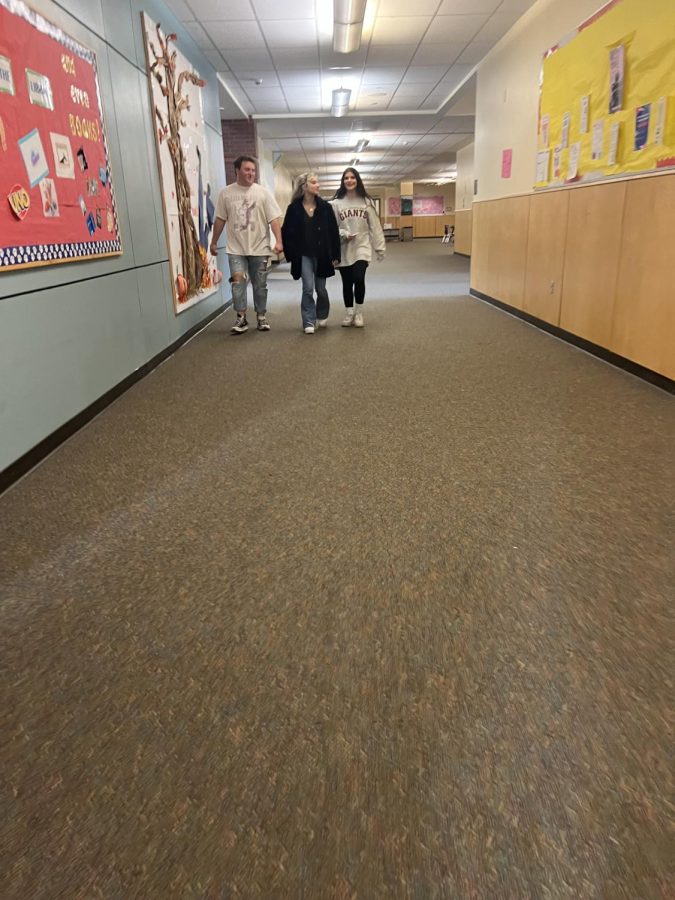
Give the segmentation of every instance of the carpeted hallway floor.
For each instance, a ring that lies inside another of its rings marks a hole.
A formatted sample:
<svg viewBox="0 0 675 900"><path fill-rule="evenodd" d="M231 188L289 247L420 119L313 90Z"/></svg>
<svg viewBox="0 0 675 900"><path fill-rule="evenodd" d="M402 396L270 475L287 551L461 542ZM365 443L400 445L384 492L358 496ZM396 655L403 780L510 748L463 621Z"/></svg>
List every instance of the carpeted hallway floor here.
<svg viewBox="0 0 675 900"><path fill-rule="evenodd" d="M3 818L3 898L210 898L303 898L309 900L584 898L664 898L672 895L672 726L673 444L675 421L672 397L467 296L467 264L435 241L390 246L387 262L369 269L365 329L341 329L338 301L327 332L305 337L300 331L299 288L282 268L270 276L271 333L231 337L229 311L0 499Z"/></svg>

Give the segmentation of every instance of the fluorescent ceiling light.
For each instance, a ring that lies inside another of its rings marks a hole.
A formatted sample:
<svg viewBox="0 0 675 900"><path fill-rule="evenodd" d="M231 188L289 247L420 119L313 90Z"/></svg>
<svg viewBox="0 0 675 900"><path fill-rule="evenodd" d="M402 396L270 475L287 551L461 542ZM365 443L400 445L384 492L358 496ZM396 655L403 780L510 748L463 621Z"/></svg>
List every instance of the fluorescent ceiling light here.
<svg viewBox="0 0 675 900"><path fill-rule="evenodd" d="M351 53L357 51L360 46L366 8L367 0L334 0L334 15L333 48L336 53Z"/></svg>
<svg viewBox="0 0 675 900"><path fill-rule="evenodd" d="M355 148L354 148L356 153L362 152L369 143L369 139L360 139L357 144Z"/></svg>
<svg viewBox="0 0 675 900"><path fill-rule="evenodd" d="M332 91L331 114L336 117L340 117L346 115L348 111L351 94L351 89L340 88Z"/></svg>

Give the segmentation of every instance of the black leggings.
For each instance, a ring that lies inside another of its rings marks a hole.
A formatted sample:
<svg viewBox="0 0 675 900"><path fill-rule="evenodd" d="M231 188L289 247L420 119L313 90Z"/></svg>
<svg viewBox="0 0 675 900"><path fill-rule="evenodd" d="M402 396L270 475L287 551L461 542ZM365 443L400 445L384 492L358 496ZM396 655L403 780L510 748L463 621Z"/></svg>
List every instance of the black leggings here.
<svg viewBox="0 0 675 900"><path fill-rule="evenodd" d="M364 303L365 296L365 274L368 266L368 262L364 260L358 260L350 266L339 267L339 271L342 279L343 293L344 306L351 309L354 305L354 300L358 306Z"/></svg>

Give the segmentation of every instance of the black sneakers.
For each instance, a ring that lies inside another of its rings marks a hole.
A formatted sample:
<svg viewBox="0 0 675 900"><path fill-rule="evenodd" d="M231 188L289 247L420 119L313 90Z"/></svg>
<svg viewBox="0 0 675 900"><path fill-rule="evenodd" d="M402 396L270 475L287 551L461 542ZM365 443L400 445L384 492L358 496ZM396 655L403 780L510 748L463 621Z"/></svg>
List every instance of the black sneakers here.
<svg viewBox="0 0 675 900"><path fill-rule="evenodd" d="M232 334L240 334L245 333L248 329L248 323L245 315L237 315L236 321L231 330Z"/></svg>
<svg viewBox="0 0 675 900"><path fill-rule="evenodd" d="M257 331L270 331L270 326L265 316L262 316L258 316L257 321Z"/></svg>

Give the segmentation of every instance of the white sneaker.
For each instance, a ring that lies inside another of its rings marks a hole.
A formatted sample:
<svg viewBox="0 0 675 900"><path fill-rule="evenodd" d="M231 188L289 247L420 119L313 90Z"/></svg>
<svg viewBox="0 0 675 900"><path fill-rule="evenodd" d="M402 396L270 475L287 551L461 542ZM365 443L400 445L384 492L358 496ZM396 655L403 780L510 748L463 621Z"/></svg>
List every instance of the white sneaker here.
<svg viewBox="0 0 675 900"><path fill-rule="evenodd" d="M358 310L355 314L353 323L355 327L364 327L364 323L363 314Z"/></svg>
<svg viewBox="0 0 675 900"><path fill-rule="evenodd" d="M325 319L317 319L316 322L317 327L322 329L327 327L327 318Z"/></svg>
<svg viewBox="0 0 675 900"><path fill-rule="evenodd" d="M342 327L348 327L354 325L354 312L353 308L349 308L351 309L347 309L346 314L342 322Z"/></svg>
<svg viewBox="0 0 675 900"><path fill-rule="evenodd" d="M309 325L304 327L304 333L307 334L313 334L315 333L315 329L313 325Z"/></svg>

